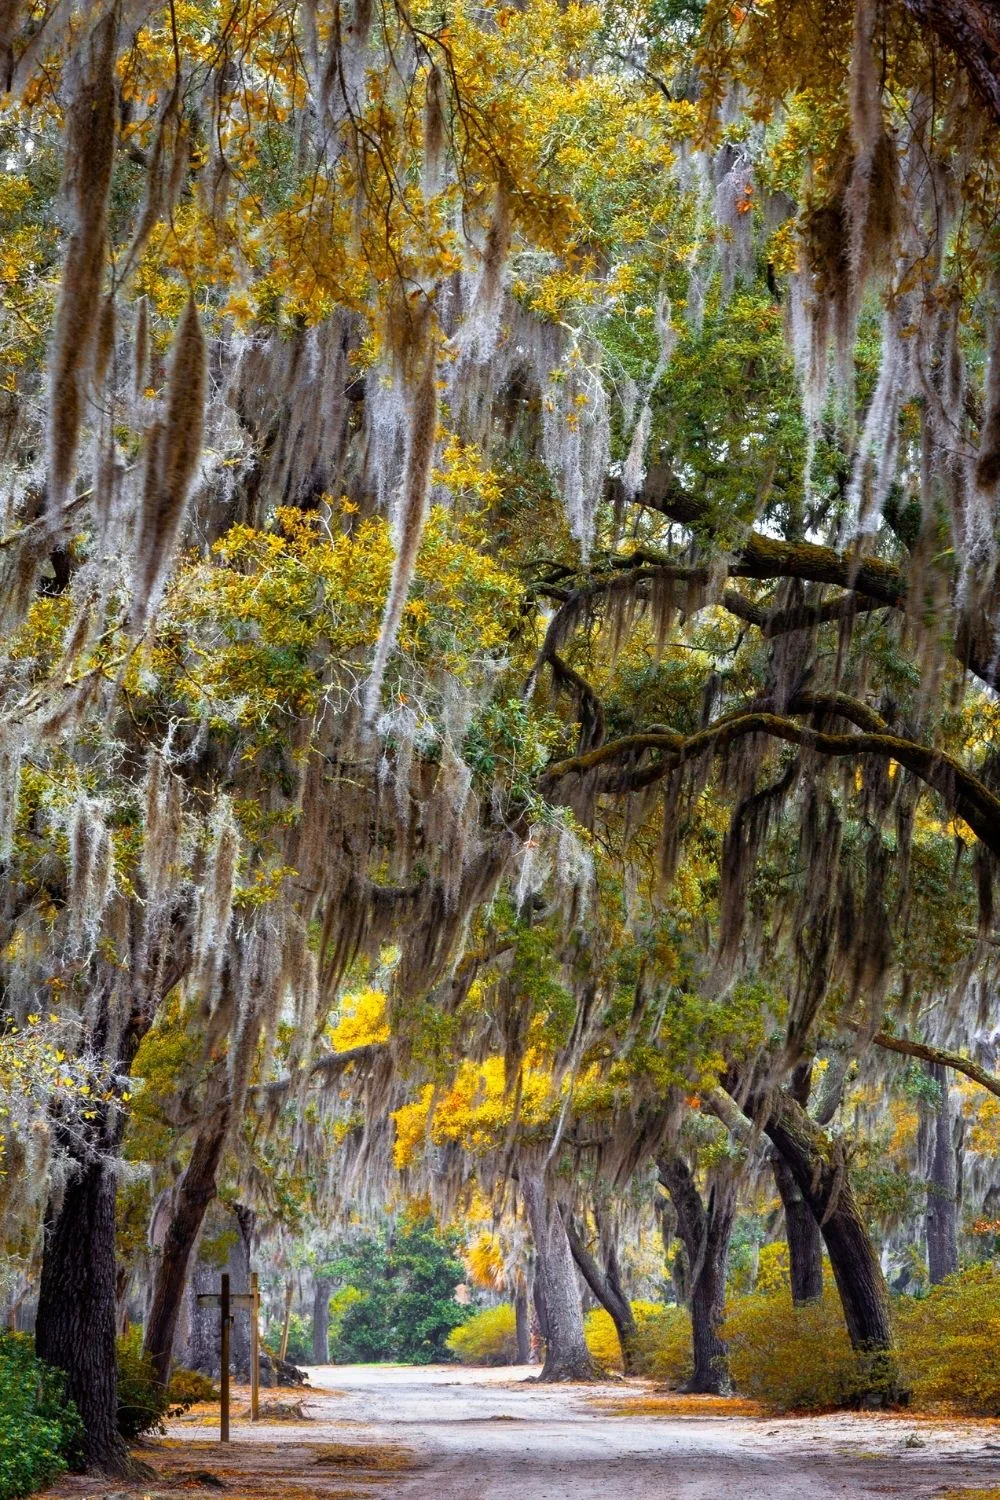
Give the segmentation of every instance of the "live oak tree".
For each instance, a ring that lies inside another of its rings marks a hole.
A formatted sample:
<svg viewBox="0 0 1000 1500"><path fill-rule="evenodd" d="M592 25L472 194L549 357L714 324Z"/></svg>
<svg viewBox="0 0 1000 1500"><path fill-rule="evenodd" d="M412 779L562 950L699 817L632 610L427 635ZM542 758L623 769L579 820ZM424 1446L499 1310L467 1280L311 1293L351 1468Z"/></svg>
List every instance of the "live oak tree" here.
<svg viewBox="0 0 1000 1500"><path fill-rule="evenodd" d="M0 708L5 1017L58 1016L53 1044L95 1103L87 1110L40 1064L37 1150L70 1174L45 1211L38 1348L68 1371L95 1467L123 1466L114 1424L114 1189L130 1066L172 991L198 1013L207 1148L174 1260L176 1294L232 1121L250 1096L280 1107L323 1075L319 1034L351 964L377 964L394 942L390 1064L366 1097L376 1116L423 1069L503 1066L501 1120L527 1060L542 975L491 976L498 1026L461 1025L493 899L505 890L554 962L543 1155L577 1118L602 1125L592 1169L626 1177L664 1141L695 1088L743 1139L767 1136L784 1164L786 1209L820 1221L858 1349L888 1351L884 1285L825 1094L805 1095L815 1067L911 1050L936 1067L993 1076L975 1057L977 985L989 971L1000 810L994 761L1000 388L996 295L997 34L972 0L750 5L460 7L433 16L390 5L202 0L191 6L38 6L25 0L0 21L4 161L3 610L8 670ZM679 907L687 913L683 949L613 983L614 955ZM585 851L609 848L618 885L599 924L581 908ZM26 1256L42 1204L13 1195L3 1236ZM958 840L957 920L943 921L945 852ZM693 1058L684 1036L712 1016L714 1056ZM295 1033L275 1077L265 1054L281 1020ZM88 1254L71 1255L70 1223L86 1227ZM538 1235L560 1229L546 1197ZM169 1364L169 1315L154 1352Z"/></svg>

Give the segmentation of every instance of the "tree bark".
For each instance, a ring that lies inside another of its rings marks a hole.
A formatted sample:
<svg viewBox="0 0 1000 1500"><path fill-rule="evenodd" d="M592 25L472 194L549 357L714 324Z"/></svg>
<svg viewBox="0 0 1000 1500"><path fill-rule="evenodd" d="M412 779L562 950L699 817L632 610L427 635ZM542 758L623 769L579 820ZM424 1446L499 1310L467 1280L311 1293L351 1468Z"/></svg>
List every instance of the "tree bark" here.
<svg viewBox="0 0 1000 1500"><path fill-rule="evenodd" d="M952 1110L948 1076L944 1067L938 1064L929 1065L928 1071L940 1088L940 1098L933 1124L933 1148L928 1176L928 1193L925 1220L929 1280L933 1284L937 1284L958 1270L957 1212L957 1181L956 1158L952 1136Z"/></svg>
<svg viewBox="0 0 1000 1500"><path fill-rule="evenodd" d="M587 1249L571 1218L564 1214L567 1236L574 1261L596 1299L612 1318L619 1342L624 1374L629 1375L636 1373L637 1352L636 1347L637 1329L630 1302L623 1289L619 1262L615 1246L612 1242L607 1249L605 1270L602 1270L595 1258Z"/></svg>
<svg viewBox="0 0 1000 1500"><path fill-rule="evenodd" d="M995 0L904 0L905 6L923 26L935 32L955 54L968 72L974 87L996 123L1000 123L1000 19L997 15Z"/></svg>
<svg viewBox="0 0 1000 1500"><path fill-rule="evenodd" d="M332 1284L331 1278L316 1275L314 1283L312 1341L312 1361L314 1365L326 1365L329 1361L328 1335L329 1331L329 1315Z"/></svg>
<svg viewBox="0 0 1000 1500"><path fill-rule="evenodd" d="M546 1355L540 1379L547 1382L593 1380L597 1373L585 1341L583 1319L574 1263L565 1225L559 1206L547 1193L541 1177L524 1173L521 1177L521 1186L536 1252L536 1289L544 1309Z"/></svg>
<svg viewBox="0 0 1000 1500"><path fill-rule="evenodd" d="M208 1209L215 1197L217 1173L228 1131L230 1109L223 1107L199 1130L188 1165L174 1190L173 1208L155 1274L153 1296L145 1330L144 1351L150 1356L159 1381L165 1388L169 1382L175 1336L191 1260Z"/></svg>
<svg viewBox="0 0 1000 1500"><path fill-rule="evenodd" d="M289 1279L286 1283L285 1292L285 1302L282 1331L279 1352L279 1360L283 1363L286 1359L289 1336L292 1305L295 1290L293 1281Z"/></svg>
<svg viewBox="0 0 1000 1500"><path fill-rule="evenodd" d="M84 1426L83 1455L88 1469L111 1475L126 1475L130 1469L129 1455L117 1427L117 1406L115 1213L117 1181L114 1165L123 1127L121 1111L113 1104L103 1107L97 1120L75 1132L63 1131L63 1145L75 1168L60 1196L49 1203L44 1225L44 1244L35 1335L37 1355L65 1372L67 1393L77 1406Z"/></svg>
<svg viewBox="0 0 1000 1500"><path fill-rule="evenodd" d="M888 1289L877 1254L853 1192L842 1151L788 1094L778 1091L766 1101L748 1104L748 1113L763 1119L763 1128L789 1168L805 1200L819 1224L834 1274L852 1347L869 1362L869 1388L861 1394L869 1405L903 1398L894 1356Z"/></svg>
<svg viewBox="0 0 1000 1500"><path fill-rule="evenodd" d="M820 1228L792 1172L782 1157L775 1155L772 1164L776 1185L783 1204L789 1259L792 1303L797 1306L821 1299L823 1287L822 1262L822 1238Z"/></svg>
<svg viewBox="0 0 1000 1500"><path fill-rule="evenodd" d="M732 1184L713 1183L709 1191L707 1203L703 1203L688 1164L677 1155L658 1158L657 1165L661 1182L670 1195L676 1213L678 1234L684 1245L689 1267L689 1307L692 1327L693 1375L684 1390L693 1393L727 1394L731 1390L727 1346L720 1333L725 1311L725 1287L729 1245L736 1206Z"/></svg>
<svg viewBox="0 0 1000 1500"><path fill-rule="evenodd" d="M514 1300L516 1336L517 1360L518 1365L525 1365L531 1363L531 1318L527 1290L523 1277L519 1276Z"/></svg>

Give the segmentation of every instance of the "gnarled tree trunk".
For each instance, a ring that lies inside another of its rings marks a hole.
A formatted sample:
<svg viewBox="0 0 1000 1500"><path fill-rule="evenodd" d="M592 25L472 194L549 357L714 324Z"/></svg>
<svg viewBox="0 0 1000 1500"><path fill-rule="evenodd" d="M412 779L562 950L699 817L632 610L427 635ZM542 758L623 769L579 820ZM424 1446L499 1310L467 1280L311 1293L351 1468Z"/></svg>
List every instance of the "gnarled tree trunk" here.
<svg viewBox="0 0 1000 1500"><path fill-rule="evenodd" d="M869 1361L869 1389L863 1394L870 1403L899 1400L903 1394L893 1353L894 1346L888 1288L866 1224L856 1200L841 1150L789 1095L780 1092L768 1101L769 1109L760 1108L765 1131L784 1160L818 1222L830 1258L852 1347Z"/></svg>
<svg viewBox="0 0 1000 1500"><path fill-rule="evenodd" d="M37 1355L65 1372L67 1393L77 1406L84 1426L84 1460L89 1469L118 1476L129 1472L128 1453L117 1427L116 1294L115 1218L117 1179L114 1162L123 1130L122 1112L113 1104L103 1106L96 1119L73 1131L62 1131L62 1145L74 1168L61 1194L50 1203L44 1223L44 1241L35 1336Z"/></svg>
<svg viewBox="0 0 1000 1500"><path fill-rule="evenodd" d="M531 1362L531 1316L527 1288L523 1276L519 1275L514 1300L517 1359L518 1365L525 1365Z"/></svg>
<svg viewBox="0 0 1000 1500"><path fill-rule="evenodd" d="M153 1295L145 1329L144 1351L150 1356L159 1381L164 1387L169 1383L174 1341L192 1256L208 1209L215 1197L217 1173L228 1131L229 1109L225 1106L215 1112L198 1133L188 1165L173 1191L172 1211L155 1274Z"/></svg>
<svg viewBox="0 0 1000 1500"><path fill-rule="evenodd" d="M617 1333L622 1358L624 1374L628 1375L636 1373L636 1325L630 1302L623 1289L617 1250L612 1240L607 1246L603 1271L595 1258L587 1249L571 1217L567 1215L565 1221L569 1243L574 1260L594 1296L611 1317Z"/></svg>
<svg viewBox="0 0 1000 1500"><path fill-rule="evenodd" d="M821 1298L823 1287L822 1254L822 1238L819 1225L791 1170L780 1155L775 1154L771 1162L776 1185L782 1201L789 1254L791 1293L793 1304L799 1306Z"/></svg>
<svg viewBox="0 0 1000 1500"><path fill-rule="evenodd" d="M596 1371L584 1337L583 1319L574 1262L562 1214L557 1202L548 1195L540 1175L523 1173L521 1186L536 1252L536 1291L544 1309L546 1356L540 1377L542 1381L593 1380Z"/></svg>
<svg viewBox="0 0 1000 1500"><path fill-rule="evenodd" d="M659 1157L657 1164L660 1180L669 1193L677 1216L677 1230L685 1249L689 1270L689 1306L692 1326L693 1376L684 1388L691 1393L727 1394L731 1388L728 1364L728 1349L720 1333L725 1311L725 1287L729 1246L736 1204L732 1183L712 1183L707 1200L703 1203L690 1169L681 1156Z"/></svg>

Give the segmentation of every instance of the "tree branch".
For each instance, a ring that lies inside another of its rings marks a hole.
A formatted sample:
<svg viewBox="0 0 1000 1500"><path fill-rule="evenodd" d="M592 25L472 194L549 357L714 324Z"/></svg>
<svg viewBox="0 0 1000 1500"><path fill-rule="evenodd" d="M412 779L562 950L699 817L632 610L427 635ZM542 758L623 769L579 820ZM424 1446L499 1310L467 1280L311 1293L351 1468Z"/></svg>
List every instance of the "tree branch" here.
<svg viewBox="0 0 1000 1500"><path fill-rule="evenodd" d="M976 91L996 122L1000 124L1000 27L995 0L903 0L905 7L921 25L933 31L955 54L968 73Z"/></svg>
<svg viewBox="0 0 1000 1500"><path fill-rule="evenodd" d="M979 779L946 753L888 733L830 734L768 712L752 712L719 721L687 737L665 730L630 735L550 766L542 779L551 786L564 778L589 775L606 766L622 769L598 788L603 793L625 792L657 781L686 762L706 753L716 753L749 734L762 734L834 757L870 755L899 763L938 793L951 812L966 821L986 847L1000 856L1000 801ZM639 763L647 753L659 754L660 759L641 767Z"/></svg>
<svg viewBox="0 0 1000 1500"><path fill-rule="evenodd" d="M969 1059L957 1053L895 1036L884 1032L877 1032L872 1039L878 1046L898 1053L941 1065L964 1074L994 1095L1000 1098L1000 1079Z"/></svg>

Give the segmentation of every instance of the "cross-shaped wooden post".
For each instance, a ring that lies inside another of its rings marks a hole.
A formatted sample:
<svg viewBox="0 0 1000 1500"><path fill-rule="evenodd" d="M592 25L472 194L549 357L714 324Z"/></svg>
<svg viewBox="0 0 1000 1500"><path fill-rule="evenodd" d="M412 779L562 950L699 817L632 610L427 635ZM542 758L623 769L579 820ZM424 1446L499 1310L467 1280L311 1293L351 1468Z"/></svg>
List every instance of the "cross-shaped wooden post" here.
<svg viewBox="0 0 1000 1500"><path fill-rule="evenodd" d="M259 1299L256 1274L251 1276L251 1293L231 1295L229 1273L223 1273L221 1280L221 1294L198 1294L197 1301L200 1306L218 1306L220 1310L220 1361L221 1367L220 1390L220 1443L230 1442L230 1332L233 1309L237 1307L250 1309L252 1319L251 1344L253 1367L251 1371L251 1415L253 1420L257 1419L257 1395L259 1372L255 1361L259 1360L257 1326Z"/></svg>

